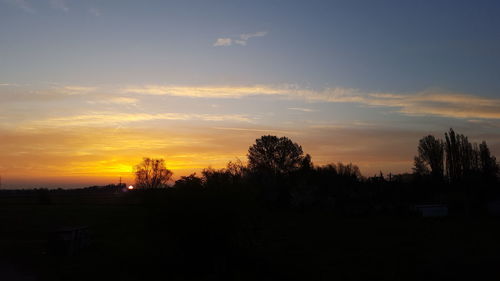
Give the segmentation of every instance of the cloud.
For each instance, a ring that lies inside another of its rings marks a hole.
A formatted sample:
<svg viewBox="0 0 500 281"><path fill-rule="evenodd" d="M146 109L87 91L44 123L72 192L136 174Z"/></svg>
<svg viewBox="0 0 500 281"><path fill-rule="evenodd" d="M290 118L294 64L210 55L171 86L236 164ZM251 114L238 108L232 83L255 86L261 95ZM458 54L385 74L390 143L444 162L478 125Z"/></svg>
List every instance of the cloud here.
<svg viewBox="0 0 500 281"><path fill-rule="evenodd" d="M487 98L470 95L452 93L430 92L423 92L419 93L405 95L399 94L369 94L359 102L369 106L386 107L395 107L397 112L407 115L424 116L428 115L435 116L457 118L465 119L469 118L492 119L500 119L500 99Z"/></svg>
<svg viewBox="0 0 500 281"><path fill-rule="evenodd" d="M50 4L52 8L64 11L64 12L68 12L69 10L69 9L65 0L50 0Z"/></svg>
<svg viewBox="0 0 500 281"><path fill-rule="evenodd" d="M215 46L231 46L232 44L232 39L228 38L218 38L214 44L212 45Z"/></svg>
<svg viewBox="0 0 500 281"><path fill-rule="evenodd" d="M248 43L244 40L234 40L235 44L241 45L242 46L246 46L247 44Z"/></svg>
<svg viewBox="0 0 500 281"><path fill-rule="evenodd" d="M300 95L312 101L320 101L338 103L353 103L371 107L392 108L397 112L405 115L416 116L435 116L464 119L469 118L492 119L500 119L500 99L480 97L479 96L457 93L451 93L440 91L426 91L409 94L381 93L368 93L352 89L334 88L321 91L299 91Z"/></svg>
<svg viewBox="0 0 500 281"><path fill-rule="evenodd" d="M293 108L288 108L286 109L292 110L306 112L315 112L318 110L307 108L291 107Z"/></svg>
<svg viewBox="0 0 500 281"><path fill-rule="evenodd" d="M276 134L276 133L280 134L289 135L296 134L296 132L276 129L253 128L248 128L228 127L213 127L213 129L220 130L236 131L245 132L249 132L263 134Z"/></svg>
<svg viewBox="0 0 500 281"><path fill-rule="evenodd" d="M241 40L246 41L247 41L251 38L256 37L262 37L267 35L269 33L266 31L258 31L260 32L251 33L241 34L240 36Z"/></svg>
<svg viewBox="0 0 500 281"><path fill-rule="evenodd" d="M249 39L256 37L262 37L267 35L269 33L266 31L258 31L260 32L250 33L241 34L236 38L218 38L214 44L212 45L215 46L230 46L234 44L232 43L242 46L246 46Z"/></svg>
<svg viewBox="0 0 500 281"><path fill-rule="evenodd" d="M87 94L93 92L98 88L94 87L76 86L75 86L64 86L60 87L57 87L55 88L57 92L58 92L69 95L76 95Z"/></svg>
<svg viewBox="0 0 500 281"><path fill-rule="evenodd" d="M138 103L139 100L135 98L123 97L118 97L109 99L110 104L111 103L120 104L134 104Z"/></svg>
<svg viewBox="0 0 500 281"><path fill-rule="evenodd" d="M155 114L145 113L130 113L108 112L92 112L92 113L77 115L57 117L53 117L39 120L30 121L19 125L19 127L28 130L44 128L53 128L74 127L79 126L86 127L90 127L94 126L99 127L110 127L137 122L161 120L190 121L190 120L219 122L224 121L228 121L249 123L253 120L245 115L235 114L202 114L180 113L159 113Z"/></svg>
<svg viewBox="0 0 500 281"><path fill-rule="evenodd" d="M0 88L0 111L12 109L12 103L54 102L58 102L82 99L83 98L94 97L97 99L107 96L106 89L95 87L69 86L65 86L50 84L48 87L46 84L33 86L31 85L25 85L7 84Z"/></svg>
<svg viewBox="0 0 500 281"><path fill-rule="evenodd" d="M288 93L286 89L282 89L275 87L271 87L262 85L246 86L179 86L157 85L147 85L149 86L135 87L128 87L121 90L125 93L133 93L149 95L163 95L198 98L238 98L255 95L284 95Z"/></svg>
<svg viewBox="0 0 500 281"><path fill-rule="evenodd" d="M500 119L500 99L480 97L474 95L441 91L425 91L409 94L366 92L350 88L329 88L321 90L305 89L291 85L275 86L260 85L248 86L173 86L150 85L141 87L129 87L121 90L127 93L134 93L150 95L166 95L197 98L239 98L258 95L276 95L285 98L305 100L311 102L350 103L371 107L388 108L392 111L411 116L435 116L466 119ZM300 110L298 107L290 110Z"/></svg>
<svg viewBox="0 0 500 281"><path fill-rule="evenodd" d="M129 105L135 105L139 103L139 99L127 97L112 97L108 98L101 98L97 100L88 100L87 103L92 104L110 104Z"/></svg>
<svg viewBox="0 0 500 281"><path fill-rule="evenodd" d="M383 109L388 112L411 116L432 116L461 119L485 119L500 120L500 99L440 90L430 90L412 93L366 92L350 88L328 88L317 90L285 84L281 85L209 85L191 86L179 85L133 85L121 88L116 86L93 87L73 85L55 86L49 88L32 91L23 87L11 87L5 85L0 93L0 109L3 105L7 111L10 102L26 102L45 101L49 102L68 99L78 102L84 99L93 103L124 104L135 104L143 98L136 95L153 96L172 96L190 98L213 99L239 99L254 96L267 96L274 98L296 100L311 103L347 103L357 106ZM306 106L288 107L288 109L296 111L309 112L315 111Z"/></svg>

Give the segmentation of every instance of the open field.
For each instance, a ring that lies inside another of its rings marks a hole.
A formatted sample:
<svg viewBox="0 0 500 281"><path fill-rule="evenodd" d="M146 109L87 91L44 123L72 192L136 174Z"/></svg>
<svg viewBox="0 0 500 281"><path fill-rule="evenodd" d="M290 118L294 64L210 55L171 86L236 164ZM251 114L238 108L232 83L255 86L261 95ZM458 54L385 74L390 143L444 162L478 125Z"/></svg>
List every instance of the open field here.
<svg viewBox="0 0 500 281"><path fill-rule="evenodd" d="M175 203L171 200L182 198L177 194L156 195L149 198L147 194L134 192L129 194L97 193L81 197L71 196L54 196L50 204L40 204L33 198L1 198L0 204L0 268L10 280L273 280L437 280L470 278L483 280L486 276L500 277L498 266L500 259L500 219L491 217L430 219L402 217L361 217L353 218L339 217L330 212L310 211L302 212L286 209L272 211L238 202L238 207L223 200L211 204L209 195ZM48 233L62 226L88 226L91 243L89 247L71 256L54 256L47 252Z"/></svg>

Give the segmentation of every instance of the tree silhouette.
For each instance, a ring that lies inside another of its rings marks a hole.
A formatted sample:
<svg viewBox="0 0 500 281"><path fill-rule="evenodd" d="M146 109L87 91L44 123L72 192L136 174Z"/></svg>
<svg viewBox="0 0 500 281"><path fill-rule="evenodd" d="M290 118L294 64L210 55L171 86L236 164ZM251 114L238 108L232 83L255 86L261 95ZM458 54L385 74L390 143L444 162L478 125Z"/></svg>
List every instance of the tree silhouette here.
<svg viewBox="0 0 500 281"><path fill-rule="evenodd" d="M205 187L209 189L217 189L226 188L233 185L240 183L243 178L246 171L246 168L241 161L238 160L237 162L229 162L226 168L220 169L214 169L210 167L202 171L202 174Z"/></svg>
<svg viewBox="0 0 500 281"><path fill-rule="evenodd" d="M459 159L460 155L459 148L458 139L453 129L450 129L449 133L445 133L446 145L445 144L446 158L446 166L448 178L452 181L456 181L460 177L461 171L459 163Z"/></svg>
<svg viewBox="0 0 500 281"><path fill-rule="evenodd" d="M499 167L498 165L495 157L491 155L490 151L485 141L483 141L479 146L479 159L481 168L481 172L484 178L488 180L496 178L499 171Z"/></svg>
<svg viewBox="0 0 500 281"><path fill-rule="evenodd" d="M356 180L360 178L361 178L361 173L359 167L351 163L347 164L339 163L336 166L336 168L337 172L340 177L352 178Z"/></svg>
<svg viewBox="0 0 500 281"><path fill-rule="evenodd" d="M141 188L157 188L166 187L167 183L171 178L173 173L166 168L164 159L159 159L143 158L143 161L135 167L136 187Z"/></svg>
<svg viewBox="0 0 500 281"><path fill-rule="evenodd" d="M268 135L256 140L256 143L249 148L248 153L248 166L251 171L266 172L270 172L276 174L280 174L284 175L299 169L305 164L310 165L310 156L308 155L304 156L301 146L293 142L288 137L283 137L279 138L275 136Z"/></svg>
<svg viewBox="0 0 500 281"><path fill-rule="evenodd" d="M429 168L427 166L425 162L421 157L417 156L415 156L414 159L414 165L413 169L414 173L415 174L419 176L425 176L430 174Z"/></svg>
<svg viewBox="0 0 500 281"><path fill-rule="evenodd" d="M421 174L426 170L421 166L425 164L425 167L430 167L431 174L435 179L439 179L443 178L444 172L444 145L442 141L438 139L431 135L429 135L421 139L420 139L418 147L418 159L415 159L415 167Z"/></svg>
<svg viewBox="0 0 500 281"><path fill-rule="evenodd" d="M203 185L203 182L201 178L196 176L196 172L187 176L181 176L181 178L175 182L175 187L180 188L199 189L201 189Z"/></svg>
<svg viewBox="0 0 500 281"><path fill-rule="evenodd" d="M449 132L445 134L446 142L445 141L446 163L447 174L451 182L456 182L472 175L482 174L484 176L490 176L495 177L498 170L498 166L496 162L496 158L492 156L487 145L484 141L479 145L471 143L469 142L467 137L461 134L456 134L451 128Z"/></svg>

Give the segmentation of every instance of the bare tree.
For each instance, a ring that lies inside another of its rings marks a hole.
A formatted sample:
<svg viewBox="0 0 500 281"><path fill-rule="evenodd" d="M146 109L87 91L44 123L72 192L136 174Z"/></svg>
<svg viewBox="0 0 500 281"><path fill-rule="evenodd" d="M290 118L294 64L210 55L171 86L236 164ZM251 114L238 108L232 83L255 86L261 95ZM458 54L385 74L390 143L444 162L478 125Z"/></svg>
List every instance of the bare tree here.
<svg viewBox="0 0 500 281"><path fill-rule="evenodd" d="M166 187L167 183L171 178L173 173L166 168L164 159L158 159L144 158L142 162L135 167L136 187L141 188L157 188Z"/></svg>
<svg viewBox="0 0 500 281"><path fill-rule="evenodd" d="M336 169L339 176L344 177L350 177L356 179L362 178L361 177L361 173L359 167L351 163L347 164L344 164L339 162L336 166Z"/></svg>

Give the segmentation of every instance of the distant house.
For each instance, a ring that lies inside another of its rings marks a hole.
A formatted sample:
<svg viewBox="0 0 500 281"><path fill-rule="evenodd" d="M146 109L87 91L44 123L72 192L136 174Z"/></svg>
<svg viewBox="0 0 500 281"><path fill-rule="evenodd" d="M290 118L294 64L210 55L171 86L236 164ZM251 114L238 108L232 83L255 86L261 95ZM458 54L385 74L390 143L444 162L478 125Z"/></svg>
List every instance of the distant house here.
<svg viewBox="0 0 500 281"><path fill-rule="evenodd" d="M422 204L418 205L415 205L415 211L423 217L444 217L448 216L448 206L444 204Z"/></svg>

